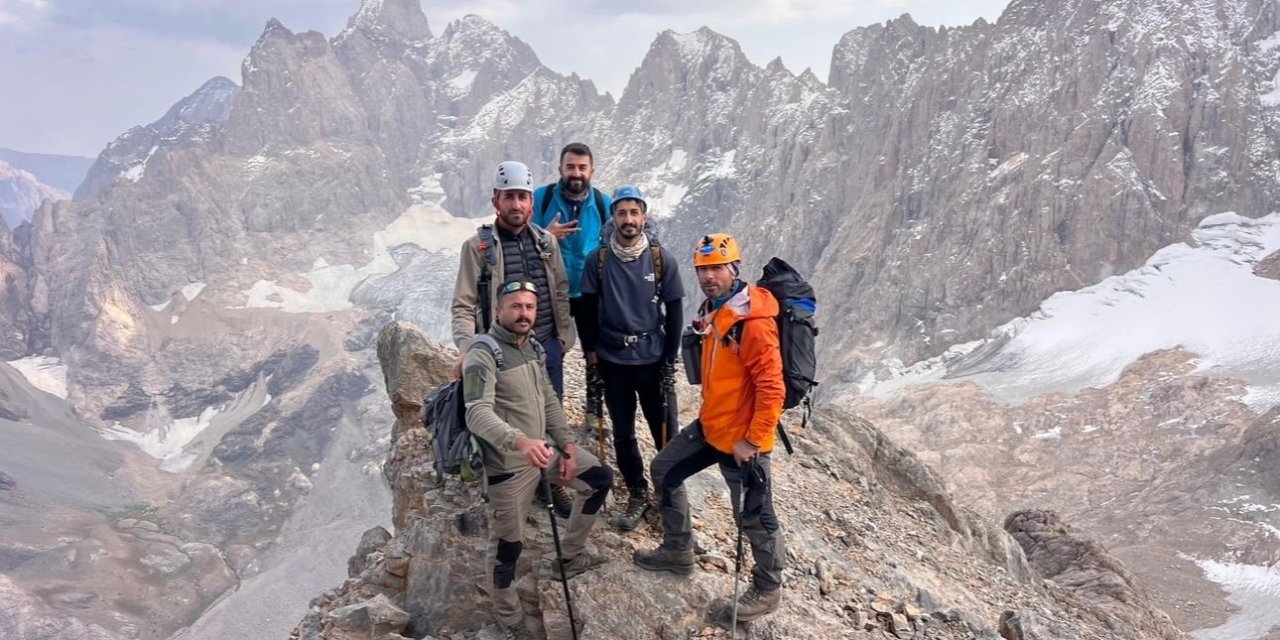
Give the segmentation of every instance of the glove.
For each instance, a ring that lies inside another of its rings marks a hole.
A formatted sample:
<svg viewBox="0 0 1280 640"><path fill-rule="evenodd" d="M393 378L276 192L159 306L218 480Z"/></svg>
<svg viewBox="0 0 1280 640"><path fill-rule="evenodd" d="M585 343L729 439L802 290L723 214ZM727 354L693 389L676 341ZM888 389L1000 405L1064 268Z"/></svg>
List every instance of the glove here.
<svg viewBox="0 0 1280 640"><path fill-rule="evenodd" d="M675 387L676 366L674 361L668 360L663 362L660 369L660 388L663 395L675 394Z"/></svg>

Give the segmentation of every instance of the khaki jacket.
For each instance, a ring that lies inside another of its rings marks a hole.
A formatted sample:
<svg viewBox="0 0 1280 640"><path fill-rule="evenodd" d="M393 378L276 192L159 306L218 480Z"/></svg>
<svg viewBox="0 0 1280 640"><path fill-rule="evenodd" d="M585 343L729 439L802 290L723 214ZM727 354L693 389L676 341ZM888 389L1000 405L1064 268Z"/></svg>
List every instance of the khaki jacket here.
<svg viewBox="0 0 1280 640"><path fill-rule="evenodd" d="M565 418L561 404L552 387L539 349L529 340L518 347L515 335L495 322L489 333L502 349L503 368L499 371L493 352L481 344L467 351L463 366L463 395L468 429L482 442L486 472L491 475L516 472L528 467L527 461L516 451L515 443L522 436L551 441L562 448L576 441Z"/></svg>
<svg viewBox="0 0 1280 640"><path fill-rule="evenodd" d="M480 250L480 236L478 232L462 244L460 262L451 309L453 339L458 349L465 353L475 335L484 331L478 299L478 288L485 252ZM553 307L552 311L557 334L567 352L576 340L576 331L570 315L568 278L559 245L554 236L535 225L528 225L541 246L549 246L549 251L543 253L542 258L545 264ZM493 234L496 247L497 264L493 266L490 293L490 307L493 311L492 317L496 318L498 291L505 281L504 261L500 235L495 227Z"/></svg>

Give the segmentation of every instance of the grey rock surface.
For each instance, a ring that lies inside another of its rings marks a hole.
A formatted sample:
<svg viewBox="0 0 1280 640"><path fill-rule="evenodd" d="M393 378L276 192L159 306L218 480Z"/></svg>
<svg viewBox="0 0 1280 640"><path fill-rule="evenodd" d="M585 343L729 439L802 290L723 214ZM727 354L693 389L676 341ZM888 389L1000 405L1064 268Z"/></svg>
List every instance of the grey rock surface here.
<svg viewBox="0 0 1280 640"><path fill-rule="evenodd" d="M750 626L753 637L826 638L853 632L855 637L880 637L883 629L902 637L962 638L993 637L1004 610L1048 611L1071 638L1184 638L1180 632L1142 625L1154 610L1139 589L1095 607L1087 581L1072 582L1041 567L1039 553L1031 566L1013 538L953 502L934 473L868 423L851 423L849 414L820 410L807 430L789 424L800 448L795 457L776 461L775 504L787 533L787 569L782 609ZM476 488L452 478L435 478L422 424L396 425L384 471L397 495L394 536L372 528L361 541L356 554L368 560L359 574L317 597L291 637L310 640L344 638L343 624L328 624L385 599L409 614L405 635L462 638L491 638L497 631L487 600L485 513ZM662 539L654 516L628 536L599 528L591 540L610 562L570 581L575 617L585 623L581 638L685 638L726 636L712 625L720 599L731 590L734 531L726 491L718 475L706 472L689 480L696 537L705 551L691 580L640 571L629 562L632 549L657 545ZM525 606L549 638L568 637L567 611L559 582L538 579L535 562L552 551L547 515L538 510L529 522L517 583ZM384 334L421 336L383 369L418 369L417 374L401 373L399 379L437 383L455 356L410 327L395 323ZM1044 590L1031 567L1070 583L1057 590ZM582 366L570 359L566 385L581 384ZM951 521L922 517L937 510L951 514ZM399 405L400 392L390 388L387 401ZM1096 559L1106 557L1100 546L1091 544ZM622 508L616 498L607 509Z"/></svg>

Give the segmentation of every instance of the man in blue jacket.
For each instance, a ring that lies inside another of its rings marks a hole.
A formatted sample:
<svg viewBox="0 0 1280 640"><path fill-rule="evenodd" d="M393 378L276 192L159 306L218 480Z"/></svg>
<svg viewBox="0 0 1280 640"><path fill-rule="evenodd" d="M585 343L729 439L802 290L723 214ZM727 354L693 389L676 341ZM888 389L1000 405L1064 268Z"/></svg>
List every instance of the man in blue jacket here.
<svg viewBox="0 0 1280 640"><path fill-rule="evenodd" d="M611 197L594 187L591 182L594 175L593 156L588 145L575 142L567 145L560 151L559 181L537 188L534 193L533 223L549 231L558 238L570 283L569 295L572 314L579 319L575 322L580 325L581 283L583 267L589 256L593 257L599 245L601 232L610 214Z"/></svg>
<svg viewBox="0 0 1280 640"><path fill-rule="evenodd" d="M597 319L583 309L581 284L585 264L595 256L600 243L602 231L610 214L611 198L594 187L591 182L594 172L592 151L584 143L574 142L565 146L560 153L559 181L535 189L532 223L545 229L557 238L569 281L569 310L578 333L582 332L583 323L594 323ZM594 406L597 396L589 391L587 397L587 412L589 422L600 414L600 407ZM599 381L587 381L590 386Z"/></svg>

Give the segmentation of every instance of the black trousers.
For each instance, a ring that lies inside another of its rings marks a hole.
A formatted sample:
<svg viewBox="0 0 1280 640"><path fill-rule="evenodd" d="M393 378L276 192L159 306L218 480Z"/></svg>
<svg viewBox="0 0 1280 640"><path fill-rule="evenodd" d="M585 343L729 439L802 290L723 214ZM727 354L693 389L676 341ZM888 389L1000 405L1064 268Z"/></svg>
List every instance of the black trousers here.
<svg viewBox="0 0 1280 640"><path fill-rule="evenodd" d="M649 428L655 447L660 451L674 434L675 425L664 434L665 419L664 400L661 391L661 362L644 365L625 365L599 360L599 370L605 385L605 402L612 422L617 465L629 489L644 489L649 486L636 435L636 418L637 400Z"/></svg>
<svg viewBox="0 0 1280 640"><path fill-rule="evenodd" d="M583 296L569 299L570 314L573 319L580 344L584 333L584 325L591 323L598 323L598 314L591 313L587 313L586 306L583 301ZM584 348L583 355L585 360L586 353Z"/></svg>

